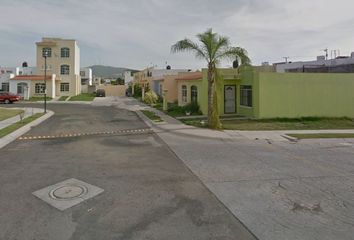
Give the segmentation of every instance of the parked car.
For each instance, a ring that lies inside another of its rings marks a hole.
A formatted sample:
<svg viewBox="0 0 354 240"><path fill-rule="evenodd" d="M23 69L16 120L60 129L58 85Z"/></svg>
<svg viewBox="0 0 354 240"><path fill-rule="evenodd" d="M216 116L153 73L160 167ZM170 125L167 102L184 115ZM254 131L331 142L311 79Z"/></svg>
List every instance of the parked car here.
<svg viewBox="0 0 354 240"><path fill-rule="evenodd" d="M96 97L105 97L106 96L105 91L104 89L98 89L96 92Z"/></svg>
<svg viewBox="0 0 354 240"><path fill-rule="evenodd" d="M20 100L21 98L21 96L7 92L0 92L0 102L4 102L5 104L9 104Z"/></svg>

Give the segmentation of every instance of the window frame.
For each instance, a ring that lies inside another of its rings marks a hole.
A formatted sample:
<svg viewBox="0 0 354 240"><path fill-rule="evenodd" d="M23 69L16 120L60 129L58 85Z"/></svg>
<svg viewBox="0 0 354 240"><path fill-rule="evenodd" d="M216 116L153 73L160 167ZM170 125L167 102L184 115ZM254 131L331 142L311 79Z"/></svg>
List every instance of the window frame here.
<svg viewBox="0 0 354 240"><path fill-rule="evenodd" d="M66 64L64 64L60 66L60 74L63 75L70 75L70 66Z"/></svg>
<svg viewBox="0 0 354 240"><path fill-rule="evenodd" d="M35 83L35 94L45 94L45 84L43 83Z"/></svg>
<svg viewBox="0 0 354 240"><path fill-rule="evenodd" d="M43 49L42 47L42 57L45 57L45 53L44 55L46 49L47 51L48 49L48 55L46 57L49 58L52 56L52 48L48 47L44 47Z"/></svg>
<svg viewBox="0 0 354 240"><path fill-rule="evenodd" d="M182 103L187 103L188 99L187 101L188 92L188 89L186 85L182 85L181 87Z"/></svg>
<svg viewBox="0 0 354 240"><path fill-rule="evenodd" d="M70 90L70 83L60 83L60 92L69 92Z"/></svg>
<svg viewBox="0 0 354 240"><path fill-rule="evenodd" d="M60 53L61 51L61 58L70 58L70 48L66 47L62 47Z"/></svg>
<svg viewBox="0 0 354 240"><path fill-rule="evenodd" d="M253 107L253 90L252 85L240 85L240 106L245 107Z"/></svg>
<svg viewBox="0 0 354 240"><path fill-rule="evenodd" d="M193 103L197 103L198 101L198 87L196 85L192 85L191 88L191 102Z"/></svg>
<svg viewBox="0 0 354 240"><path fill-rule="evenodd" d="M1 85L1 91L4 92L9 92L10 88L10 83L8 82L2 82ZM4 88L5 85L5 90Z"/></svg>

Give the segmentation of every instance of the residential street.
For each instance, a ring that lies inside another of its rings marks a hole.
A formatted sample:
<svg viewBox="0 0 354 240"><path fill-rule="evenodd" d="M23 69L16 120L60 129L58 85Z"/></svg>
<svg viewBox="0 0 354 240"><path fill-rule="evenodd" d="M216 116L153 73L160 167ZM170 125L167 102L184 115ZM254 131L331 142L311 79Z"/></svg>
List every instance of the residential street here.
<svg viewBox="0 0 354 240"><path fill-rule="evenodd" d="M95 240L122 239L256 239L175 155L157 135L150 133L109 134L110 131L129 129L147 129L146 125L132 112L114 107L71 104L50 104L48 108L54 111L55 115L29 132L24 136L56 136L81 133L108 132L100 135L33 140L17 140L0 150L1 161L0 176L0 239L13 240L26 240L31 239L40 240L91 239ZM62 212L33 195L33 192L71 178L74 178L101 188L104 192ZM36 104L32 106L41 107Z"/></svg>
<svg viewBox="0 0 354 240"><path fill-rule="evenodd" d="M354 139L303 140L298 142L287 141L283 138L278 140L250 139L239 134L216 132L204 129L194 129L183 125L165 115L167 122L151 126L155 133L146 131L149 127L133 111L146 107L132 98L100 98L91 105L69 104L50 104L49 108L57 114L23 136L24 140L18 140L1 150L0 188L0 239L196 239L211 239L312 240L330 240L334 239L351 240L354 233L354 188ZM61 212L34 196L33 192L71 178L75 178L103 189L103 193ZM85 136L85 132L95 134Z"/></svg>

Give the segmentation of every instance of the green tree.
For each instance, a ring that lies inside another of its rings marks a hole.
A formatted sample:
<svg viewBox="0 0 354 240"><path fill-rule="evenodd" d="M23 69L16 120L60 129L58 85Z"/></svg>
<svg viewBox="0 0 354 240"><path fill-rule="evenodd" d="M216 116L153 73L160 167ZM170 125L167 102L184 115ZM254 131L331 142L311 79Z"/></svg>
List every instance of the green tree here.
<svg viewBox="0 0 354 240"><path fill-rule="evenodd" d="M196 58L207 60L208 74L208 127L215 129L220 129L221 127L218 110L217 85L220 78L217 69L218 64L224 59L237 60L245 65L250 64L250 60L246 50L240 47L234 47L230 45L230 41L228 37L222 36L212 32L212 29L209 29L205 32L197 35L199 42L197 43L187 38L178 42L171 47L172 53L188 51L195 53Z"/></svg>

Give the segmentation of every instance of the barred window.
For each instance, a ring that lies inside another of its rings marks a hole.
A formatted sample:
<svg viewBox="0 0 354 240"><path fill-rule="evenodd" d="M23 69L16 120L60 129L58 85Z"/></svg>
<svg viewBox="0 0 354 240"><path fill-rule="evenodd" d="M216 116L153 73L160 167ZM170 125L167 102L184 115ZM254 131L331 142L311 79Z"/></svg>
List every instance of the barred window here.
<svg viewBox="0 0 354 240"><path fill-rule="evenodd" d="M69 75L70 70L69 69L69 65L61 65L60 71L61 73L61 75Z"/></svg>
<svg viewBox="0 0 354 240"><path fill-rule="evenodd" d="M70 56L70 49L66 47L62 48L61 49L61 57L64 58L69 58Z"/></svg>
<svg viewBox="0 0 354 240"><path fill-rule="evenodd" d="M50 48L43 48L42 51L42 56L45 57L51 57L52 51L52 49Z"/></svg>
<svg viewBox="0 0 354 240"><path fill-rule="evenodd" d="M9 83L8 82L4 83L4 81L1 86L1 91L5 92L9 92Z"/></svg>
<svg viewBox="0 0 354 240"><path fill-rule="evenodd" d="M60 91L63 92L68 92L69 90L69 83L61 83L60 86Z"/></svg>
<svg viewBox="0 0 354 240"><path fill-rule="evenodd" d="M35 93L38 94L44 94L45 92L45 84L43 83L36 83L35 86Z"/></svg>
<svg viewBox="0 0 354 240"><path fill-rule="evenodd" d="M248 86L242 85L240 87L240 105L245 106L252 107L252 86Z"/></svg>
<svg viewBox="0 0 354 240"><path fill-rule="evenodd" d="M182 88L182 102L185 103L187 102L187 86L183 85Z"/></svg>
<svg viewBox="0 0 354 240"><path fill-rule="evenodd" d="M193 85L192 87L191 85L191 102L193 103L197 103L198 92L197 87Z"/></svg>

